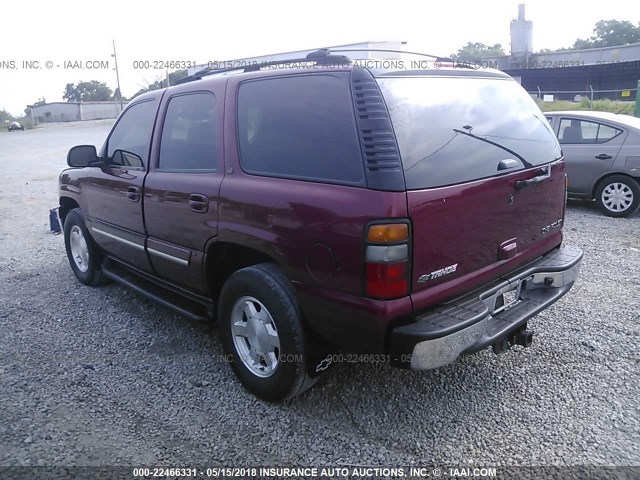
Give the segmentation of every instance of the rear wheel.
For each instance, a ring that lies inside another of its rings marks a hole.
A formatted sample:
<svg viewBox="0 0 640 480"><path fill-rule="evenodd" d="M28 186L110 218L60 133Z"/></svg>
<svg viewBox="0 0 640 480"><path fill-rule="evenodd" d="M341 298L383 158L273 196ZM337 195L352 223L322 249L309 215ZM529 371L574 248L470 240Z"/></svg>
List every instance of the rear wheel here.
<svg viewBox="0 0 640 480"><path fill-rule="evenodd" d="M87 230L81 210L77 208L70 211L66 216L64 222L64 234L65 246L67 254L72 270L79 281L84 284L92 286L98 286L106 281L100 269L102 261L102 255Z"/></svg>
<svg viewBox="0 0 640 480"><path fill-rule="evenodd" d="M623 175L613 175L604 179L599 185L596 191L596 201L599 207L606 215L614 217L625 217L635 212L640 205L640 187L636 181L630 177Z"/></svg>
<svg viewBox="0 0 640 480"><path fill-rule="evenodd" d="M225 283L220 296L219 321L224 350L236 375L245 388L260 398L270 401L281 401L294 397L312 386L316 381L308 376L306 368L308 361L301 315L290 282L277 266L270 264L259 264L236 271Z"/></svg>

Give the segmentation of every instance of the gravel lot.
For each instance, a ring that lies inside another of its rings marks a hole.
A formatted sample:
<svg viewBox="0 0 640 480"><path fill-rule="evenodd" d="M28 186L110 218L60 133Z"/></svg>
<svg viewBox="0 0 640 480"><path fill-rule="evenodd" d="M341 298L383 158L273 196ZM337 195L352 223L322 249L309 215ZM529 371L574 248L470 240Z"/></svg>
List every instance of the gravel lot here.
<svg viewBox="0 0 640 480"><path fill-rule="evenodd" d="M640 465L640 353L638 343L640 316L640 213L626 220L603 217L593 205L570 201L565 229L566 241L584 248L585 256L579 281L569 295L529 324L537 332L533 346L498 356L486 351L436 371L404 372L384 365L340 364L315 388L289 404L273 405L258 401L239 386L229 368L214 356L223 353L216 328L191 322L116 285L95 289L79 285L67 264L62 237L48 233L48 209L57 205L56 182L70 146L83 143L101 144L110 126L99 122L93 125L49 128L0 135L0 465L337 465L559 465Z"/></svg>

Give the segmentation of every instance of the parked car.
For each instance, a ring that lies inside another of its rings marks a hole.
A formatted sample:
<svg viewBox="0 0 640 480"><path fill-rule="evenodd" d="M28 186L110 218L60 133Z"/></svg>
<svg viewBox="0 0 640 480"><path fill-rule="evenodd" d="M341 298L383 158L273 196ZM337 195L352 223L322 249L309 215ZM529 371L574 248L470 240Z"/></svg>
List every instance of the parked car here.
<svg viewBox="0 0 640 480"><path fill-rule="evenodd" d="M450 68L445 65L423 71L367 70L327 52L319 52L304 64L242 70L201 72L181 84L136 97L119 117L100 152L88 145L71 148L59 182L59 209L70 266L80 283L98 286L105 278L115 280L193 319L217 318L226 357L243 385L257 396L274 401L290 398L308 388L334 361L385 361L402 368L433 369L490 346L498 354L514 345L529 346L533 337L527 321L566 294L575 282L583 252L561 243L565 206L565 167L558 142L537 106L517 82L499 71Z"/></svg>
<svg viewBox="0 0 640 480"><path fill-rule="evenodd" d="M568 178L568 193L570 197L589 199L594 199L601 210L607 215L614 217L625 217L635 212L640 205L640 118L605 112L581 111L550 112L545 114L560 142L564 154Z"/></svg>
<svg viewBox="0 0 640 480"><path fill-rule="evenodd" d="M12 121L8 126L8 131L10 132L16 130L20 130L24 131L24 126L22 126L19 122L15 121Z"/></svg>

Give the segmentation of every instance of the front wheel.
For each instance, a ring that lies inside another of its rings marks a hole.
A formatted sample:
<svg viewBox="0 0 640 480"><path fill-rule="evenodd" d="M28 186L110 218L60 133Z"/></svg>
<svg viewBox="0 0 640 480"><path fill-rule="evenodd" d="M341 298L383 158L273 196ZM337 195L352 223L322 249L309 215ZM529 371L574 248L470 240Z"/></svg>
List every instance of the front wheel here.
<svg viewBox="0 0 640 480"><path fill-rule="evenodd" d="M640 187L636 181L630 177L623 175L613 175L604 179L599 185L596 191L596 201L599 207L606 215L614 217L625 217L635 212L640 205Z"/></svg>
<svg viewBox="0 0 640 480"><path fill-rule="evenodd" d="M104 282L105 280L100 269L102 261L102 255L87 230L81 210L77 208L70 211L66 216L64 222L64 234L65 246L67 254L72 270L79 281L85 285L96 286Z"/></svg>
<svg viewBox="0 0 640 480"><path fill-rule="evenodd" d="M277 266L270 264L260 264L241 269L233 274L225 283L221 293L218 318L224 350L236 375L247 390L266 401L280 401L289 399L303 392L314 384L316 380L309 377L306 369L308 358L300 312L290 282Z"/></svg>

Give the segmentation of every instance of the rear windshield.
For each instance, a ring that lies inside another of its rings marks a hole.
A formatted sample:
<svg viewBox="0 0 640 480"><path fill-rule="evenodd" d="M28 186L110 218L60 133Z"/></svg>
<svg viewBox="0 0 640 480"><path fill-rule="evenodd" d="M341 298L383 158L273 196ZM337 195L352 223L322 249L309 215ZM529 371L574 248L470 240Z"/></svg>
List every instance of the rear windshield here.
<svg viewBox="0 0 640 480"><path fill-rule="evenodd" d="M467 77L407 77L377 78L388 107L398 141L408 189L421 189L455 184L502 174L551 162L561 157L560 146L547 121L534 102L518 83L510 79Z"/></svg>

